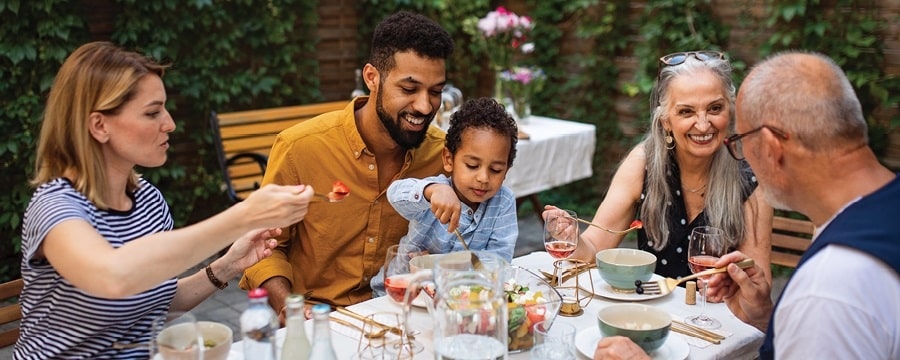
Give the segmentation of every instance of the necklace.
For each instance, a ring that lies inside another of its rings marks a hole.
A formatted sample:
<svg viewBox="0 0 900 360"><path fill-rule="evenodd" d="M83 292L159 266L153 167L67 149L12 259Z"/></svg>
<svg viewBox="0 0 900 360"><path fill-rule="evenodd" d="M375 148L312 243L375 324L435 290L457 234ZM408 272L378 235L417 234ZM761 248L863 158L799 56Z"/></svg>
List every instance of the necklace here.
<svg viewBox="0 0 900 360"><path fill-rule="evenodd" d="M708 183L704 183L703 185L699 187L694 189L686 188L686 190L692 193L696 193L706 188L707 184Z"/></svg>

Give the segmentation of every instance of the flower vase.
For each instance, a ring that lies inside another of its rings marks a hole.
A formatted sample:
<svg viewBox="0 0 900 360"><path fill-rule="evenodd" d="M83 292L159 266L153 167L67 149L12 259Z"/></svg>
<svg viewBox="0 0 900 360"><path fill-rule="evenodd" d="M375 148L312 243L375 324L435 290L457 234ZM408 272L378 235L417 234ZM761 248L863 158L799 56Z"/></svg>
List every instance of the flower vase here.
<svg viewBox="0 0 900 360"><path fill-rule="evenodd" d="M531 115L530 100L528 96L524 94L513 97L511 100L516 119L518 123L526 125Z"/></svg>
<svg viewBox="0 0 900 360"><path fill-rule="evenodd" d="M506 97L504 91L504 85L503 87L504 82L503 71L501 67L495 67L495 74L494 93L493 97L501 104L505 104L504 99Z"/></svg>

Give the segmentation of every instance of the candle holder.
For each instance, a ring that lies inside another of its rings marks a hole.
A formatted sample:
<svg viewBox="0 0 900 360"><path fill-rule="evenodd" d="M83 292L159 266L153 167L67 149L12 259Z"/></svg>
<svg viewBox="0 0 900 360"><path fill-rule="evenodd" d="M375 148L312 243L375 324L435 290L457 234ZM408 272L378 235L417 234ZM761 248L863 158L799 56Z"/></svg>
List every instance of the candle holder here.
<svg viewBox="0 0 900 360"><path fill-rule="evenodd" d="M590 271L591 265L585 261L574 259L560 259L553 262L554 271L553 275L557 282L554 286L562 297L562 304L559 311L559 315L570 317L581 316L584 312L583 308L587 306L593 298L594 292L592 275ZM586 271L588 275L590 287L589 291L581 287L579 272ZM574 272L574 283L570 285L565 285L563 278L569 272Z"/></svg>

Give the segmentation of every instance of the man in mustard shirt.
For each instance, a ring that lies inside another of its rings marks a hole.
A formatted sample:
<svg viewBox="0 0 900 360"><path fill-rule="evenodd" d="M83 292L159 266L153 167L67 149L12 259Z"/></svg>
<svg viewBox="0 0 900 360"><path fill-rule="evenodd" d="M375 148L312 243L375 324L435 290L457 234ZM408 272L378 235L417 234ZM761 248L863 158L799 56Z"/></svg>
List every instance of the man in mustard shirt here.
<svg viewBox="0 0 900 360"><path fill-rule="evenodd" d="M350 195L340 202L316 201L310 203L308 213L304 220L285 229L272 256L247 269L239 285L245 289L260 287L267 288L270 303L283 320L284 300L289 293L305 294L308 299L340 306L351 305L371 298L370 279L382 266L388 246L398 243L407 230L408 222L397 213L386 199L386 189L393 180L408 177L420 178L439 174L442 170L440 157L444 144L444 132L430 125L440 105L442 90L446 82L446 60L453 52L453 43L448 32L428 17L401 11L383 20L375 30L369 62L363 68L363 78L371 94L353 99L344 110L327 113L284 130L278 135L271 150L263 184L308 184L322 194L331 191L333 181L339 180L349 187Z"/></svg>

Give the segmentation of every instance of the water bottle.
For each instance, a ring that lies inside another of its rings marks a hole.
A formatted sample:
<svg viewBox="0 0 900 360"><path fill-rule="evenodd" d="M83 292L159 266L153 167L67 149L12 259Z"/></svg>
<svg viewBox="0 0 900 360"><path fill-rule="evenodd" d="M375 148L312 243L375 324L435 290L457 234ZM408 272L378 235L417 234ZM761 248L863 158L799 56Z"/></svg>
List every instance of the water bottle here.
<svg viewBox="0 0 900 360"><path fill-rule="evenodd" d="M355 72L355 84L356 82L355 88L352 92L351 95L351 99L359 96L363 96L367 94L363 87L363 83L361 77L361 69L356 69Z"/></svg>
<svg viewBox="0 0 900 360"><path fill-rule="evenodd" d="M313 342L309 360L336 360L337 358L333 348L330 336L331 332L329 316L330 310L330 306L326 304L315 304L312 309L314 322L313 333Z"/></svg>
<svg viewBox="0 0 900 360"><path fill-rule="evenodd" d="M248 360L277 360L276 353L275 333L279 326L277 316L268 303L268 295L266 290L261 288L256 288L248 291L249 304L247 308L240 316L240 324L244 349L244 358Z"/></svg>
<svg viewBox="0 0 900 360"><path fill-rule="evenodd" d="M286 335L282 349L281 359L286 360L305 360L309 359L311 348L309 340L306 336L304 306L305 300L303 295L293 294L286 297Z"/></svg>

